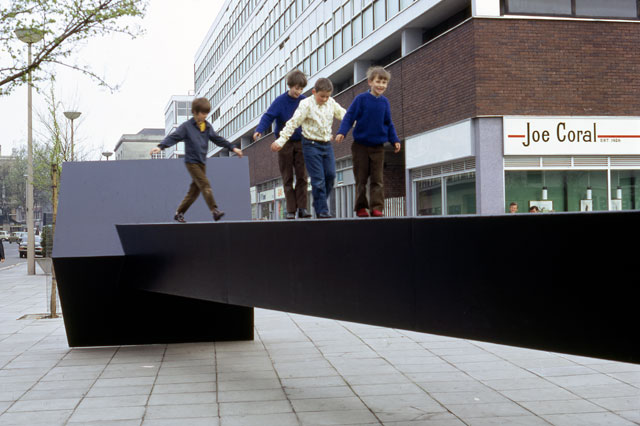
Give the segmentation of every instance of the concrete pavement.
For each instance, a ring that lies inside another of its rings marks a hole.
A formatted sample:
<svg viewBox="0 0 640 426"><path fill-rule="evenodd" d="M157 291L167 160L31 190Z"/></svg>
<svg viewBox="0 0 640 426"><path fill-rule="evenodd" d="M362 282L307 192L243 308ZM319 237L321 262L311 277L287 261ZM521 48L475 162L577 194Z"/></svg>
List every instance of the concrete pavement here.
<svg viewBox="0 0 640 426"><path fill-rule="evenodd" d="M442 426L465 425L640 425L640 366L616 362L511 347L256 309L256 341L69 349L62 319L21 319L22 315L46 312L46 276L27 276L24 263L0 271L0 425L219 425L226 426L347 425Z"/></svg>

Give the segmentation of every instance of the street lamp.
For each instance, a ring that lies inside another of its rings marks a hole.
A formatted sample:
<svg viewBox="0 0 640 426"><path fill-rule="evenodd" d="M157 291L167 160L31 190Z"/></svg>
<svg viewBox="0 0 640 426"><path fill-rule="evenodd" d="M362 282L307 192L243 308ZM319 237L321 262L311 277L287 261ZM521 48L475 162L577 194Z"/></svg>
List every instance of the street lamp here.
<svg viewBox="0 0 640 426"><path fill-rule="evenodd" d="M27 231L28 235L27 252L28 275L35 275L35 248L33 198L33 157L32 120L32 80L31 65L32 61L31 44L41 41L44 35L41 30L25 28L15 29L15 33L19 40L28 45L28 147L27 170L28 179L27 188Z"/></svg>
<svg viewBox="0 0 640 426"><path fill-rule="evenodd" d="M81 112L69 111L65 112L64 113L65 117L71 121L71 161L74 161L74 128L73 121L78 118L81 114Z"/></svg>
<svg viewBox="0 0 640 426"><path fill-rule="evenodd" d="M105 156L107 161L109 160L109 158L113 153L114 152L105 151L107 152L102 152L102 155Z"/></svg>

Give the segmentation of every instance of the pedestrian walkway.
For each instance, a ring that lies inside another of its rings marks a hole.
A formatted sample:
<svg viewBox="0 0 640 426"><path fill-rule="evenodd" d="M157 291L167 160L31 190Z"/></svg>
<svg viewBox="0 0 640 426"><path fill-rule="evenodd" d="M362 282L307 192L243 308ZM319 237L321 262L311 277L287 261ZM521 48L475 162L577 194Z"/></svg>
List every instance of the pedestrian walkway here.
<svg viewBox="0 0 640 426"><path fill-rule="evenodd" d="M62 319L21 319L22 315L46 312L46 276L27 276L25 264L0 271L0 425L92 425L155 426L166 425L195 426L380 425L409 426L498 425L640 425L640 366L491 344L256 309L256 341L69 349Z"/></svg>

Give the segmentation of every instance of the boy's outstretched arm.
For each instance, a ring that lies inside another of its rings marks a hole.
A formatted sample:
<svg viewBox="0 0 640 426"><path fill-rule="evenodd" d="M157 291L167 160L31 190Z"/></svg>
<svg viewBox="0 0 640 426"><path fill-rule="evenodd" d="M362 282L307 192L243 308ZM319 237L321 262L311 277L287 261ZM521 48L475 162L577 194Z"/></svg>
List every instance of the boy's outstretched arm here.
<svg viewBox="0 0 640 426"><path fill-rule="evenodd" d="M289 139L296 129L300 126L307 115L307 110L306 103L301 103L293 114L292 118L288 120L284 128L280 131L280 135L278 139L272 143L271 150L274 152L280 151L284 145Z"/></svg>
<svg viewBox="0 0 640 426"><path fill-rule="evenodd" d="M159 153L166 148L172 146L181 141L185 139L185 135L184 122L182 126L181 124L176 130L165 137L162 142L155 147L150 151L150 155Z"/></svg>
<svg viewBox="0 0 640 426"><path fill-rule="evenodd" d="M276 117L274 105L272 104L268 109L262 116L253 136L254 141L261 137L272 124Z"/></svg>
<svg viewBox="0 0 640 426"><path fill-rule="evenodd" d="M224 147L237 154L241 158L243 155L242 151L238 148L233 146L230 142L223 137L219 135L214 131L212 127L210 127L208 136L211 141L218 146Z"/></svg>
<svg viewBox="0 0 640 426"><path fill-rule="evenodd" d="M344 139L353 126L353 125L356 120L357 111L358 107L356 98L349 107L344 116L341 123L340 127L336 136L336 142L341 143Z"/></svg>

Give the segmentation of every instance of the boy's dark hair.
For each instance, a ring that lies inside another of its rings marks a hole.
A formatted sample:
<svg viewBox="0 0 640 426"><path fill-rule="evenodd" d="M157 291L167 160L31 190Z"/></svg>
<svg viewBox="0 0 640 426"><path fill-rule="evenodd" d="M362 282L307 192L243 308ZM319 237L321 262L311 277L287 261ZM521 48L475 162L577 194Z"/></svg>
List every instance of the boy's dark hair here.
<svg viewBox="0 0 640 426"><path fill-rule="evenodd" d="M208 114L211 110L211 105L208 99L204 97L200 97L202 98L197 98L193 100L192 105L192 109L191 107L192 114L200 113L204 113Z"/></svg>
<svg viewBox="0 0 640 426"><path fill-rule="evenodd" d="M318 92L333 92L333 85L331 81L327 78L319 78L316 82L314 86L315 91Z"/></svg>
<svg viewBox="0 0 640 426"><path fill-rule="evenodd" d="M374 80L377 77L381 78L381 79L389 81L391 77L391 74L381 66L373 66L368 69L367 74L367 79L370 81Z"/></svg>
<svg viewBox="0 0 640 426"><path fill-rule="evenodd" d="M288 87L292 88L297 86L303 88L307 86L307 79L305 75L302 71L296 69L287 74L286 80Z"/></svg>

